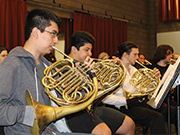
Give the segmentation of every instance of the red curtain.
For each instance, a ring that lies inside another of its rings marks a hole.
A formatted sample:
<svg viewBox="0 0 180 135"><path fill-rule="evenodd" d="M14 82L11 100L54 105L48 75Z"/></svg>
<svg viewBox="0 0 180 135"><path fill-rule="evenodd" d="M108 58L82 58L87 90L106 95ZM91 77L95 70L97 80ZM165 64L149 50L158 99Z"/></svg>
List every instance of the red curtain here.
<svg viewBox="0 0 180 135"><path fill-rule="evenodd" d="M73 32L73 27L72 29L73 23L74 22L70 19L65 18L61 18L62 24L60 28L60 32L64 32L65 42L65 50L66 50L69 44L69 39Z"/></svg>
<svg viewBox="0 0 180 135"><path fill-rule="evenodd" d="M116 53L117 49L117 48L122 42L127 41L127 23L117 21L108 19L101 18L85 14L75 12L74 17L74 32L79 31L86 31L92 34L96 40L96 42L92 50L93 56L91 56L97 58L100 52L101 53L103 51L107 52L110 56L114 55Z"/></svg>
<svg viewBox="0 0 180 135"><path fill-rule="evenodd" d="M10 49L11 49L18 45L23 45L24 43L24 29L25 21L27 13L27 4L25 1L15 0L0 0L0 37L0 44L4 45L5 46Z"/></svg>
<svg viewBox="0 0 180 135"><path fill-rule="evenodd" d="M180 20L180 4L179 0L159 0L159 21L175 21Z"/></svg>

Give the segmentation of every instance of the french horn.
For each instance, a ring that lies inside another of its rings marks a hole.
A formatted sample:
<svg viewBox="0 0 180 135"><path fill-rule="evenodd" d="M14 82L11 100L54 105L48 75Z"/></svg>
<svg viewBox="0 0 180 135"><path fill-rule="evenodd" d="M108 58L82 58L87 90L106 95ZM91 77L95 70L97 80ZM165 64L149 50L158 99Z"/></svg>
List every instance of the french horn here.
<svg viewBox="0 0 180 135"><path fill-rule="evenodd" d="M47 125L52 122L66 115L80 111L84 109L93 102L97 94L98 88L98 84L97 77L90 71L89 67L84 64L77 66L74 65L74 61L71 59L63 59L54 63L50 66L45 69L44 72L45 75L43 79L42 78L42 83L45 87L45 91L50 98L52 100L60 106L56 107L43 105L34 100L31 96L30 92L28 90L26 93L26 104L29 106L33 106L35 111L36 119L35 118L33 127L30 127L32 135L37 135L41 134ZM52 91L56 91L57 95L58 96L56 96L51 93Z"/></svg>
<svg viewBox="0 0 180 135"><path fill-rule="evenodd" d="M75 62L77 62L56 48L52 47L57 51L67 57L69 59L63 59L56 62L51 65L44 70L45 77L42 79L42 83L45 87L45 91L52 101L53 101L60 107L46 106L41 104L36 101L31 97L30 92L26 91L26 99L27 105L33 106L35 111L36 117L33 127L31 127L31 133L36 135L41 134L45 127L50 123L66 115L74 113L82 110L86 108L90 108L99 102L103 98L108 94L114 91L116 87L120 86L125 78L125 68L121 62L117 62L110 60L101 61L96 63L93 68L96 71L95 74L91 73L90 68L85 64L80 63L80 66L75 66ZM87 109L91 115L92 113L91 109ZM101 85L98 89L98 80ZM52 91L55 91L56 95L52 94Z"/></svg>
<svg viewBox="0 0 180 135"><path fill-rule="evenodd" d="M152 65L151 61L150 63L146 58L144 62L146 66L147 65Z"/></svg>
<svg viewBox="0 0 180 135"><path fill-rule="evenodd" d="M108 60L99 60L94 64L93 69L96 71L95 74L98 80L99 84L98 92L96 96L94 101L93 102L89 107L89 113L91 116L96 107L104 98L112 93L114 93L118 90L117 88L121 86L123 83L125 79L126 73L126 69L121 61L117 61L110 59L106 59Z"/></svg>
<svg viewBox="0 0 180 135"><path fill-rule="evenodd" d="M121 61L115 61L111 59L107 59L109 60L102 60L98 62L96 62L93 68L95 71L96 69L95 75L96 75L99 82L101 86L98 91L96 98L96 99L100 97L101 97L107 93L110 94L107 92L113 92L111 91L115 89L120 86L121 86L125 79L126 73L126 69L122 63Z"/></svg>
<svg viewBox="0 0 180 135"><path fill-rule="evenodd" d="M174 65L176 62L177 61L171 58L170 61L170 63L168 64Z"/></svg>
<svg viewBox="0 0 180 135"><path fill-rule="evenodd" d="M147 95L150 96L152 95L154 91L157 87L160 81L160 78L156 76L155 75L153 71L154 70L149 69L137 61L135 61L143 67L145 68L141 68L134 73L130 81L130 83L138 93L132 93L128 92L125 90L124 89L124 93L127 99L131 99L135 97L143 96Z"/></svg>

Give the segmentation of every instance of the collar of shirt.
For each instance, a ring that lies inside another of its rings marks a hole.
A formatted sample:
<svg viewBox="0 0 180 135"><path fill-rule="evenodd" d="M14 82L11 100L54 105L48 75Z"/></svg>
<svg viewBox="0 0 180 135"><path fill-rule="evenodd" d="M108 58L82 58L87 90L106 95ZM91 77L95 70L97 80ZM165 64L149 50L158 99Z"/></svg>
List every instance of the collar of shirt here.
<svg viewBox="0 0 180 135"><path fill-rule="evenodd" d="M134 88L130 83L130 81L133 75L137 70L136 68L131 65L129 65L130 71L130 72L129 74L126 70L126 76L123 86L124 90L128 91L126 92L135 93L140 93L134 89Z"/></svg>

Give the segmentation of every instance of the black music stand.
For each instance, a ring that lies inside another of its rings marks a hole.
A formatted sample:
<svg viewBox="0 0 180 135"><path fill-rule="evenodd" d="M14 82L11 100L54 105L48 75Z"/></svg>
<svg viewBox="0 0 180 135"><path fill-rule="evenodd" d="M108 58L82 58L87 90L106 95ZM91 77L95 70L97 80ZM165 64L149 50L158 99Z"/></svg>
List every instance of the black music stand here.
<svg viewBox="0 0 180 135"><path fill-rule="evenodd" d="M179 97L179 85L180 79L179 75L180 69L180 56L174 65L170 65L163 77L157 88L154 93L150 99L147 103L148 104L154 108L157 109L161 106L165 98L169 92L169 91L172 87L177 86L177 98L180 98ZM178 128L180 125L180 116L179 99L178 99L177 103L178 103L177 108ZM170 105L168 101L169 106L168 104L168 129L170 135ZM179 127L178 130L178 135L180 135L180 131Z"/></svg>

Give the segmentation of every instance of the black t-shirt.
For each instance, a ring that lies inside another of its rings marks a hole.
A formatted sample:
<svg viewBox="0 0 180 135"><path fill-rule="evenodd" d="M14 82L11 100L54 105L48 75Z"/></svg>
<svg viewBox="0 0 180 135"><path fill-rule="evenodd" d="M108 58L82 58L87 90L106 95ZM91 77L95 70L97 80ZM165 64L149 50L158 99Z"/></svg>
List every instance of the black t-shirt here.
<svg viewBox="0 0 180 135"><path fill-rule="evenodd" d="M158 68L161 74L161 80L162 78L169 66L169 64L168 64L164 67L161 66L157 64L154 64L146 66L151 69L157 68L157 70Z"/></svg>

